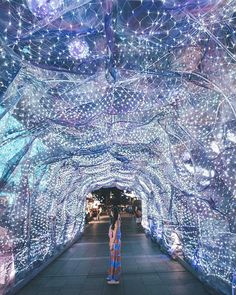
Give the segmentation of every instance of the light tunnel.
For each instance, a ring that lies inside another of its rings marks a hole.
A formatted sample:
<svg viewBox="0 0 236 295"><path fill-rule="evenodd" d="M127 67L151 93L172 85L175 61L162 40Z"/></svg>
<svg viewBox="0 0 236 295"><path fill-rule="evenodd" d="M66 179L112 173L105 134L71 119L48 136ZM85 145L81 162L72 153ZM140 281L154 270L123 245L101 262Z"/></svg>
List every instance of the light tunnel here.
<svg viewBox="0 0 236 295"><path fill-rule="evenodd" d="M85 198L90 192L103 187L115 187L132 191L143 203L143 224L148 235L175 259L181 259L192 268L201 279L223 295L235 292L236 280L236 165L236 122L235 118L236 98L236 1L220 0L57 0L2 0L0 4L0 235L0 294L9 294L36 272L49 262L81 235L84 229Z"/></svg>

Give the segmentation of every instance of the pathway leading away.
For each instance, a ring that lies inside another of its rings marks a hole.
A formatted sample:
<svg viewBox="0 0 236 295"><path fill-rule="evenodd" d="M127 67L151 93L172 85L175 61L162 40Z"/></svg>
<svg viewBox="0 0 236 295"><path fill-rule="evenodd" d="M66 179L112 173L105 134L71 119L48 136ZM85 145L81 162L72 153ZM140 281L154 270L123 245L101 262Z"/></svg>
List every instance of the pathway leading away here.
<svg viewBox="0 0 236 295"><path fill-rule="evenodd" d="M108 238L108 218L102 217L101 221L90 224L86 229L82 238L51 264L17 294L19 295L136 295L210 295L204 285L200 282L187 271L177 262L173 261L159 250L158 246L145 237L144 233L135 223L133 217L122 216L122 275L120 285L108 285L105 279L109 261Z"/></svg>

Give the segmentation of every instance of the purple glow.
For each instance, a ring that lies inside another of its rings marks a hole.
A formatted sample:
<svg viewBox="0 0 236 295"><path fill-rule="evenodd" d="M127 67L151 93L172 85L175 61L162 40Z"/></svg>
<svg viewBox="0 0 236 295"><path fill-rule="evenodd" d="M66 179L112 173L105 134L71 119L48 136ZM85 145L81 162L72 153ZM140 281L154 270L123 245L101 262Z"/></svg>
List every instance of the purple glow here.
<svg viewBox="0 0 236 295"><path fill-rule="evenodd" d="M31 12L36 16L42 18L47 16L54 15L62 6L64 2L63 0L27 0L27 4Z"/></svg>
<svg viewBox="0 0 236 295"><path fill-rule="evenodd" d="M89 47L87 43L87 42L84 41L79 39L77 39L73 41L68 45L69 52L71 56L72 57L76 59L82 59L86 58L89 54Z"/></svg>

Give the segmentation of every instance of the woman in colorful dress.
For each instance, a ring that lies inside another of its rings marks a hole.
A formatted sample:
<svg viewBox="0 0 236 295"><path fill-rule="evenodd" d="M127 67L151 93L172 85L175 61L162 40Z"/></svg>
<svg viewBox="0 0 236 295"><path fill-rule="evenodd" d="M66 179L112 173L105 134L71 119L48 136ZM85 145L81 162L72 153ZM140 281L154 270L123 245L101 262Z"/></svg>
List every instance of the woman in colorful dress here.
<svg viewBox="0 0 236 295"><path fill-rule="evenodd" d="M119 282L121 271L121 228L120 230L121 224L121 220L118 208L114 207L112 211L112 216L113 214L112 220L112 224L110 225L109 232L109 238L110 258L110 263L109 267L107 280L108 284L119 284Z"/></svg>

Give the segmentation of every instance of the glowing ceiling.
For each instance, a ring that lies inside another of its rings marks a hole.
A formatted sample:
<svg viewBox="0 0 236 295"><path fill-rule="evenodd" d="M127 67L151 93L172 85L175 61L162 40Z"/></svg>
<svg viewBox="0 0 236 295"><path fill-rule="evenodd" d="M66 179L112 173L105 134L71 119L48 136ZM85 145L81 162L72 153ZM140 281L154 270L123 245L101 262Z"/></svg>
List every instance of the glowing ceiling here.
<svg viewBox="0 0 236 295"><path fill-rule="evenodd" d="M83 229L84 198L90 191L103 186L114 186L131 189L143 200L147 228L150 220L158 227L151 231L162 240L166 247L173 250L173 231L181 238L184 258L214 285L226 292L236 268L235 241L236 225L235 200L236 126L235 122L236 90L236 0L164 0L160 1L102 0L39 0L11 1L1 0L0 5L0 96L0 175L1 197L4 202L5 217L3 226L15 240L14 261L17 282L31 269L55 254L56 249L70 240Z"/></svg>

